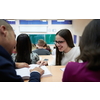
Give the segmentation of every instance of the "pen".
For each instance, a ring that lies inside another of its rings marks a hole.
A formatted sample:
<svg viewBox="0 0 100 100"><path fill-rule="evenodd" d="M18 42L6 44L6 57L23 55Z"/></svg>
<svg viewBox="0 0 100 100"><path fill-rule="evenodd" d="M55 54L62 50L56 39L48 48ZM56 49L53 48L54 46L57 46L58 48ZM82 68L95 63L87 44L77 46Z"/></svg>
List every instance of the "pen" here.
<svg viewBox="0 0 100 100"><path fill-rule="evenodd" d="M41 67L44 62L44 61L48 61L48 59L44 59L40 64L39 67Z"/></svg>
<svg viewBox="0 0 100 100"><path fill-rule="evenodd" d="M40 63L39 67L43 66L42 65L44 60Z"/></svg>
<svg viewBox="0 0 100 100"><path fill-rule="evenodd" d="M40 68L42 66L42 62L39 66Z"/></svg>

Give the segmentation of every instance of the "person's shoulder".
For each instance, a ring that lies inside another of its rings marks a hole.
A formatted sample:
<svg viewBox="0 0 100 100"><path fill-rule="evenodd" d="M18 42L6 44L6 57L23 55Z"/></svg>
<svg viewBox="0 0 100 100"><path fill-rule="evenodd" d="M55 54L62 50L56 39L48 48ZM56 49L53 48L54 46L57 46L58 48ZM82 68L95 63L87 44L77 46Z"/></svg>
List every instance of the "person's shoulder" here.
<svg viewBox="0 0 100 100"><path fill-rule="evenodd" d="M39 49L35 49L34 51L33 49L33 52L38 50Z"/></svg>
<svg viewBox="0 0 100 100"><path fill-rule="evenodd" d="M39 49L36 49L32 51L32 52L36 53L40 51Z"/></svg>
<svg viewBox="0 0 100 100"><path fill-rule="evenodd" d="M10 56L9 57L7 56L8 57L0 56L0 67L2 67L3 66L4 69L8 68L9 69L9 67L11 68L11 66L13 66L14 63L11 56ZM4 66L6 66L4 67Z"/></svg>
<svg viewBox="0 0 100 100"><path fill-rule="evenodd" d="M31 54L35 56L39 55L33 51L32 52Z"/></svg>
<svg viewBox="0 0 100 100"><path fill-rule="evenodd" d="M17 56L17 53L12 53L11 57L12 56L13 57Z"/></svg>
<svg viewBox="0 0 100 100"><path fill-rule="evenodd" d="M33 50L31 53L33 55L37 54L37 52L36 54Z"/></svg>
<svg viewBox="0 0 100 100"><path fill-rule="evenodd" d="M47 53L50 54L50 51L46 50Z"/></svg>
<svg viewBox="0 0 100 100"><path fill-rule="evenodd" d="M44 51L49 52L47 49L43 49Z"/></svg>
<svg viewBox="0 0 100 100"><path fill-rule="evenodd" d="M73 48L77 50L81 48L79 46L75 46L75 47Z"/></svg>
<svg viewBox="0 0 100 100"><path fill-rule="evenodd" d="M1 56L0 57L0 64L4 63L4 62L8 61L5 57Z"/></svg>
<svg viewBox="0 0 100 100"><path fill-rule="evenodd" d="M72 66L72 67L79 64L78 62L74 62L70 61L71 62L68 62L67 66Z"/></svg>
<svg viewBox="0 0 100 100"><path fill-rule="evenodd" d="M86 62L68 62L67 67L72 68L77 68L81 66L82 67L86 65L88 63Z"/></svg>
<svg viewBox="0 0 100 100"><path fill-rule="evenodd" d="M75 46L73 49L75 53L76 52L80 54L80 47L79 46Z"/></svg>

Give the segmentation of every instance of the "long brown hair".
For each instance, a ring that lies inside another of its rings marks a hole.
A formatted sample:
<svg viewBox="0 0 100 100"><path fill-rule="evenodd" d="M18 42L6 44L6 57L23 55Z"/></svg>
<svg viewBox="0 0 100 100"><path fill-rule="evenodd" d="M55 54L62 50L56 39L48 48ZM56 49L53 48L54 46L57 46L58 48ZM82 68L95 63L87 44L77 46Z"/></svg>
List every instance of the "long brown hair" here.
<svg viewBox="0 0 100 100"><path fill-rule="evenodd" d="M80 59L81 60L84 62L88 62L87 66L85 66L89 69L94 70L100 70L100 19L96 19L94 20L93 20L86 26L84 30L79 44L80 48L80 52L81 52L78 58L77 59L77 63Z"/></svg>
<svg viewBox="0 0 100 100"><path fill-rule="evenodd" d="M72 35L70 31L71 30L66 29L62 29L55 34L58 35L65 39L65 40L67 43L69 47L73 48L74 46ZM63 52L61 52L59 51L57 45L56 48L56 65L61 65L61 61L63 56Z"/></svg>

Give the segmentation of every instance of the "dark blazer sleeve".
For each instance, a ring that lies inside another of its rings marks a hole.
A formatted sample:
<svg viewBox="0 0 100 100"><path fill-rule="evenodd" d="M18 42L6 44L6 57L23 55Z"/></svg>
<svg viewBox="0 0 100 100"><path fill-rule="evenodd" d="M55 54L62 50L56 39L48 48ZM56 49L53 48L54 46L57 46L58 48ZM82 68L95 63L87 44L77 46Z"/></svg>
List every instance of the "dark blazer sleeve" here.
<svg viewBox="0 0 100 100"><path fill-rule="evenodd" d="M23 79L21 77L16 74L15 68L15 64L12 59L11 55L1 46L0 47L0 82L23 82Z"/></svg>
<svg viewBox="0 0 100 100"><path fill-rule="evenodd" d="M0 59L1 60L0 67L0 82L23 82L23 78L22 80L21 76L17 75L15 69L15 64L12 62L6 60L2 60Z"/></svg>
<svg viewBox="0 0 100 100"><path fill-rule="evenodd" d="M30 75L29 83L30 82L40 82L40 79L41 75L37 72L32 72Z"/></svg>
<svg viewBox="0 0 100 100"><path fill-rule="evenodd" d="M16 75L16 72L14 68L12 67L8 67L7 65L6 69L4 65L4 68L0 70L0 82L23 82L23 80L20 76Z"/></svg>

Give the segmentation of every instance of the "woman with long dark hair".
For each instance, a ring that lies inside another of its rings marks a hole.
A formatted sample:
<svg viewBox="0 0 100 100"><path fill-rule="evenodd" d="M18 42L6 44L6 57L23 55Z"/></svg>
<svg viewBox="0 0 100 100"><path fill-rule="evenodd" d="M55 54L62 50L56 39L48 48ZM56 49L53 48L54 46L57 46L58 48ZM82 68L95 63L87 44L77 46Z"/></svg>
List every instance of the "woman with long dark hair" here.
<svg viewBox="0 0 100 100"><path fill-rule="evenodd" d="M75 59L80 53L79 47L75 47L73 42L72 35L70 31L71 30L65 29L63 29L59 31L56 33L55 46L56 44L56 65L65 65L70 61L74 61Z"/></svg>
<svg viewBox="0 0 100 100"><path fill-rule="evenodd" d="M80 51L79 47L75 47L73 42L72 35L70 31L71 30L66 29L62 29L56 33L55 41L56 51L56 55L55 60L52 60L54 61L50 64L47 63L49 62L43 62L44 65L65 65L70 61L75 61L75 59L78 55L79 57ZM41 61L36 62L39 64L40 62Z"/></svg>
<svg viewBox="0 0 100 100"><path fill-rule="evenodd" d="M67 82L100 82L100 19L96 19L94 20L93 20L86 26L84 30L79 44L80 48L80 54L76 60L76 62L72 62L68 63L66 67L64 72L62 81ZM82 61L81 63L79 62Z"/></svg>
<svg viewBox="0 0 100 100"><path fill-rule="evenodd" d="M26 34L21 34L17 37L17 41L16 48L17 54L13 55L12 56L14 61L17 62L25 62L29 64L36 64L36 63L39 59L39 58L38 54L37 54L33 52L32 51L32 46L29 36Z"/></svg>

